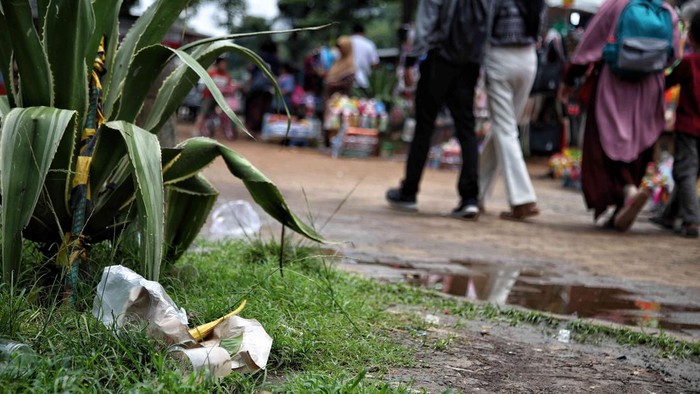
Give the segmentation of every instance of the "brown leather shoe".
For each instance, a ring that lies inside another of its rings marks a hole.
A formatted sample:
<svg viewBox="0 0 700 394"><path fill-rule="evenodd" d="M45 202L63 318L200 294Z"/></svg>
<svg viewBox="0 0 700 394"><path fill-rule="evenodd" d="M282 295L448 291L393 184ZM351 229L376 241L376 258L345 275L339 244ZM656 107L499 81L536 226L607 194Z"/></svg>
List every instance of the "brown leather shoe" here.
<svg viewBox="0 0 700 394"><path fill-rule="evenodd" d="M521 221L530 217L537 216L540 212L535 202L514 206L513 206L509 212L503 212L500 214L500 218L506 220Z"/></svg>

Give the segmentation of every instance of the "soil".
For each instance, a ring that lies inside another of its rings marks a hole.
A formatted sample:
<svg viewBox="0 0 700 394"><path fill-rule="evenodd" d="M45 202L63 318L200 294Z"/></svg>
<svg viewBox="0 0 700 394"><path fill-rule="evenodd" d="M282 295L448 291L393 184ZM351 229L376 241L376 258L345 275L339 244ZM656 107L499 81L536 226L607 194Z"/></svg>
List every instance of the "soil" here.
<svg viewBox="0 0 700 394"><path fill-rule="evenodd" d="M458 202L455 186L457 176L455 172L426 170L419 199L420 212L413 214L402 213L388 208L384 200L385 190L398 184L403 174L403 162L378 159L358 160L335 160L312 149L296 149L245 141L235 141L229 145L247 158L279 186L292 208L302 217L312 216L315 224L327 238L343 242L338 248L343 254L364 261L406 261L416 264L444 265L456 260L468 260L497 265L510 263L573 276L585 276L595 280L622 283L630 281L649 287L665 287L686 290L691 293L679 293L678 298L700 299L700 240L682 238L658 229L648 222L648 217L641 217L629 232L622 234L605 230L593 224L592 215L586 210L580 193L563 189L558 182L543 177L547 170L543 160L532 161L530 167L542 214L526 223L507 222L498 218L498 213L508 208L502 184L496 186L493 197L486 202L487 213L477 222L466 222L447 217L448 213ZM220 201L237 199L252 200L241 183L232 178L220 159L206 170L205 175L221 192ZM181 134L187 134L186 128L181 127Z"/></svg>
<svg viewBox="0 0 700 394"><path fill-rule="evenodd" d="M420 213L408 214L390 210L384 200L386 190L399 184L404 166L401 160L334 160L316 150L287 148L246 141L226 143L247 158L279 186L290 205L302 218L310 217L327 238L343 242L335 247L339 253L366 264L375 264L377 273L393 264L444 274L461 268L463 262L545 271L566 278L566 282L602 287L612 287L660 297L668 304L700 306L700 241L684 239L656 228L643 216L628 233L609 232L594 224L579 192L565 190L557 182L542 176L547 172L546 161L534 160L529 163L542 214L526 223L516 223L500 220L497 213L508 208L502 184L497 185L494 195L486 203L487 213L477 222L465 222L449 218L447 214L458 202L455 186L456 172L426 170L419 199ZM513 326L491 322L458 320L451 316L437 315L439 323L422 332L408 330L394 333L396 340L416 349L417 367L392 370L381 378L394 382L414 382L414 387L437 393L450 389L468 392L530 392L659 393L700 392L700 364L695 360L677 360L659 357L656 351L641 347L625 347L612 343L589 345L557 342L555 334L529 325ZM240 199L252 201L242 184L231 177L222 161L216 161L204 174L221 191L220 202ZM279 230L270 220L262 236L278 236ZM419 313L425 316L425 312L396 306L395 313ZM179 126L180 136L189 136L189 126Z"/></svg>
<svg viewBox="0 0 700 394"><path fill-rule="evenodd" d="M448 390L484 393L678 393L700 392L700 365L696 361L661 358L655 351L641 347L622 347L613 343L602 343L595 345L559 342L553 332L527 325L514 326L504 323L465 320L446 315L429 315L424 311L403 307L395 307L393 313L414 313L435 323L423 332L395 332L395 339L416 350L417 357L416 366L412 368L391 369L382 379L402 383L413 382L413 387L432 393L440 393Z"/></svg>

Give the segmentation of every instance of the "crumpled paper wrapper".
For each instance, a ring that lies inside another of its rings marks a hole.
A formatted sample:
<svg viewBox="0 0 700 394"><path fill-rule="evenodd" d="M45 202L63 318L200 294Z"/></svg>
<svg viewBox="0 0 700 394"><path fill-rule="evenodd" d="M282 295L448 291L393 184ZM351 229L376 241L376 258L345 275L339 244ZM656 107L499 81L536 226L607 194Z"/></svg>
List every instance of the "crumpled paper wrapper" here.
<svg viewBox="0 0 700 394"><path fill-rule="evenodd" d="M172 345L171 352L173 356L182 360L187 360L194 371L207 370L215 376L223 377L234 371L243 373L247 373L265 369L273 341L258 321L234 316L222 320L202 342L197 343L188 330L188 323L185 310L178 307L159 283L147 280L128 268L121 266L105 267L93 305L93 315L107 326L115 325L120 328L132 323L138 324L147 323L149 336Z"/></svg>

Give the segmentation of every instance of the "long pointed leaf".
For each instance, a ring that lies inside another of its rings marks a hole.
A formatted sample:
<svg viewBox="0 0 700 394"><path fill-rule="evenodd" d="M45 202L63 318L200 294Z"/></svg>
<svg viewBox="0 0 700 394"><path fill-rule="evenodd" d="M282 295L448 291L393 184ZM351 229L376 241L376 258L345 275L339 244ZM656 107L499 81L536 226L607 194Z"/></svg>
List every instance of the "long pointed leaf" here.
<svg viewBox="0 0 700 394"><path fill-rule="evenodd" d="M183 150L180 156L164 174L165 184L171 185L189 178L195 175L218 157L222 157L232 175L242 180L255 202L276 220L300 234L316 241L324 242L323 238L314 230L303 222L291 211L278 188L264 175L247 160L231 149L213 140L205 138L192 138L177 146Z"/></svg>
<svg viewBox="0 0 700 394"><path fill-rule="evenodd" d="M15 101L13 93L12 79L13 67L12 68L13 58L12 41L10 35L7 22L3 12L0 11L0 73L3 77L10 105L13 107L15 106Z"/></svg>
<svg viewBox="0 0 700 394"><path fill-rule="evenodd" d="M182 62L193 70L205 84L217 104L228 117L231 120L242 130L252 137L230 106L220 90L205 68L189 54L183 51L171 48L166 48L173 52Z"/></svg>
<svg viewBox="0 0 700 394"><path fill-rule="evenodd" d="M160 42L190 0L158 0L149 7L139 18L129 31L117 51L114 63L110 72L110 77L106 79L105 90L104 112L107 119L112 119L112 113L118 100L121 96L123 84L134 56L141 49Z"/></svg>
<svg viewBox="0 0 700 394"><path fill-rule="evenodd" d="M3 281L8 282L17 277L21 271L22 245L22 231L29 222L40 195L47 174L63 134L74 119L75 112L59 109L38 107L40 108L15 108L7 114L3 121L0 139L0 194L5 197L2 206L2 237Z"/></svg>
<svg viewBox="0 0 700 394"><path fill-rule="evenodd" d="M154 133L157 133L163 125L178 108L186 96L197 83L199 79L197 73L184 63L175 69L164 81L157 95L154 103L149 114L145 121L141 126L149 130ZM212 44L199 47L190 54L202 65L206 66L210 64L222 53L226 52L225 43L221 42L217 42Z"/></svg>
<svg viewBox="0 0 700 394"><path fill-rule="evenodd" d="M48 14L49 4L52 0L36 0L37 10L38 22L38 27L42 29L39 33L43 41L43 37L46 18Z"/></svg>
<svg viewBox="0 0 700 394"><path fill-rule="evenodd" d="M53 79L47 57L33 23L31 8L27 0L0 0L6 20L13 50L20 76L21 103L23 107L40 106L53 106Z"/></svg>
<svg viewBox="0 0 700 394"><path fill-rule="evenodd" d="M131 203L134 199L135 191L133 177L133 173L126 157L126 147L123 139L117 133L101 132L93 159L90 176L94 210L86 224L86 233L90 234L93 242L100 242L108 239L112 240L117 239L125 226L119 223L128 224L133 218ZM177 159L181 150L173 148L163 148L161 152L162 167L168 167L170 163ZM106 135L115 137L105 139Z"/></svg>
<svg viewBox="0 0 700 394"><path fill-rule="evenodd" d="M163 183L160 147L156 136L132 124L119 121L105 123L106 127L120 132L126 144L136 184L137 219L141 236L142 247L141 251L142 273L149 279L158 281L164 243L164 208Z"/></svg>
<svg viewBox="0 0 700 394"><path fill-rule="evenodd" d="M124 84L123 93L124 97L128 97L128 100L121 100L118 112L114 119L134 123L152 86L151 84L156 80L167 64L169 60L173 57L173 53L167 48L161 45L153 45L143 49L135 56Z"/></svg>
<svg viewBox="0 0 700 394"><path fill-rule="evenodd" d="M118 24L118 14L123 0L92 0L92 6L95 18L94 32L86 46L85 57L86 64L91 65L94 60L96 54L102 37L106 37L106 46L109 47L114 39L114 45L116 45L119 33L115 20ZM113 60L111 56L108 56L108 62L111 58Z"/></svg>
<svg viewBox="0 0 700 394"><path fill-rule="evenodd" d="M186 51L197 47L203 45L223 40L232 40L244 38L257 37L279 34L287 34L300 32L315 31L322 30L337 23L331 23L326 25L302 28L279 30L244 33L238 33L215 37L206 38L184 45L180 49Z"/></svg>
<svg viewBox="0 0 700 394"><path fill-rule="evenodd" d="M218 197L218 192L203 176L197 175L175 185L168 187L168 194L166 207L165 228L165 239L166 249L164 261L173 262L180 258L197 236L205 223L212 208Z"/></svg>
<svg viewBox="0 0 700 394"><path fill-rule="evenodd" d="M90 0L50 0L50 12L47 13L44 28L44 44L53 75L57 76L54 81L54 107L78 111L78 125L86 112L88 97L88 67L92 68L92 60L87 64L85 57L86 47L94 32L95 18Z"/></svg>
<svg viewBox="0 0 700 394"><path fill-rule="evenodd" d="M0 121L1 123L2 119L11 109L9 101L8 96L0 96Z"/></svg>
<svg viewBox="0 0 700 394"><path fill-rule="evenodd" d="M238 128L247 132L244 125L230 108L218 88L211 90L216 87L214 83L202 67L194 67L194 64L207 65L224 52L234 52L242 55L261 69L272 82L277 95L281 96L281 90L274 77L263 60L251 50L236 44L228 42L216 42L208 45L198 47L191 55L183 51L170 50L176 52L184 64L177 69L165 80L148 117L144 125L146 129L157 132L181 103L187 94L197 82L201 78L207 85L217 102L231 120L235 123ZM186 61L186 57L192 58Z"/></svg>

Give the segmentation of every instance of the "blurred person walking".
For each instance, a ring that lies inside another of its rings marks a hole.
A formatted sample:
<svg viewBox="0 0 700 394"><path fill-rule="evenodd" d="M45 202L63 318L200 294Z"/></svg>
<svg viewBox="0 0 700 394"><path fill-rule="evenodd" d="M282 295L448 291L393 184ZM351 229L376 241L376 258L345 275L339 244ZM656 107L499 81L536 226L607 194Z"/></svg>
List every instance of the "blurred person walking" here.
<svg viewBox="0 0 700 394"><path fill-rule="evenodd" d="M351 36L352 46L352 50L354 55L355 75L355 86L361 89L367 89L369 86L369 79L373 69L377 67L380 61L376 46L373 42L366 37L364 26L356 23L353 27L353 35Z"/></svg>
<svg viewBox="0 0 700 394"><path fill-rule="evenodd" d="M661 0L607 0L590 22L578 47L573 55L560 92L560 99L567 103L575 81L588 73L586 84L590 89L590 99L580 99L588 104L588 115L583 147L582 174L582 186L588 208L594 210L594 220L598 220L611 205L615 207L614 213L606 223L606 227L624 231L629 229L648 200L649 192L639 187L648 165L653 159L653 148L665 126L664 107L664 68L673 62L678 52L679 35L676 15L672 8ZM627 53L628 48L636 53Z"/></svg>
<svg viewBox="0 0 700 394"><path fill-rule="evenodd" d="M681 87L676 115L673 176L675 184L672 200L660 219L656 217L653 222L673 230L677 216L682 220L680 235L696 239L700 234L698 227L700 223L700 208L698 199L697 182L700 175L700 52L700 13L697 9L691 18L688 33L688 44L691 48L691 53L686 55L666 79L666 87L669 88L677 85Z"/></svg>
<svg viewBox="0 0 700 394"><path fill-rule="evenodd" d="M324 101L335 93L339 93L345 95L351 95L353 85L356 81L356 70L354 54L354 48L350 37L342 36L338 38L336 45L339 51L339 58L334 62L324 79L325 88L324 97Z"/></svg>
<svg viewBox="0 0 700 394"><path fill-rule="evenodd" d="M537 198L524 159L519 139L518 120L526 106L537 70L537 59L536 46L546 5L544 0L499 0L495 15L487 52L484 63L488 96L492 122L492 131L486 138L480 161L480 202L483 203L495 180L499 169L503 171L510 211L501 213L502 219L520 220L540 214L536 202Z"/></svg>
<svg viewBox="0 0 700 394"><path fill-rule="evenodd" d="M226 94L230 94L233 89L233 81L228 72L228 64L225 58L219 56L216 60L213 66L209 68L208 73L222 93ZM205 88L202 94L203 98L199 113L195 121L194 130L204 135L202 132L205 119L209 117L216 109L217 105L212 94L208 88Z"/></svg>
<svg viewBox="0 0 700 394"><path fill-rule="evenodd" d="M262 127L263 118L266 113L271 110L275 93L273 84L258 66L251 65L246 98L245 115L246 128L252 132L259 132ZM261 46L261 51L260 56L267 66L269 70L276 78L279 74L280 63L277 52L277 44L271 40L264 42Z"/></svg>
<svg viewBox="0 0 700 394"><path fill-rule="evenodd" d="M416 126L407 161L405 177L400 187L388 191L385 197L392 207L409 211L417 211L416 197L428 155L438 112L446 104L454 120L456 137L461 145L462 157L462 169L457 187L461 200L451 215L460 218L474 220L479 216L478 201L479 192L478 177L478 143L475 131L475 119L473 111L475 88L479 76L481 63L493 16L494 4L489 0L421 0L416 23L416 36L411 56L416 57L426 56L420 65L420 75L415 98Z"/></svg>

